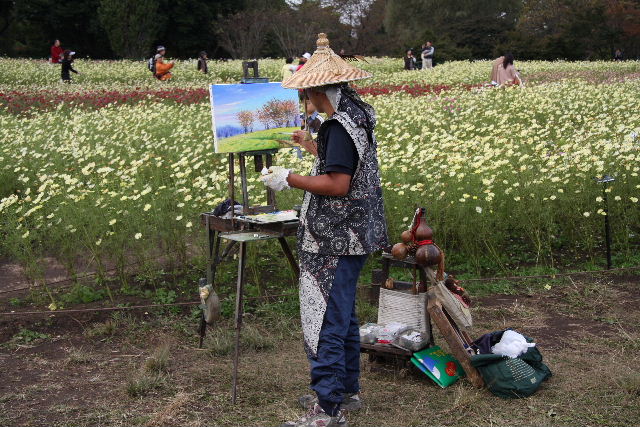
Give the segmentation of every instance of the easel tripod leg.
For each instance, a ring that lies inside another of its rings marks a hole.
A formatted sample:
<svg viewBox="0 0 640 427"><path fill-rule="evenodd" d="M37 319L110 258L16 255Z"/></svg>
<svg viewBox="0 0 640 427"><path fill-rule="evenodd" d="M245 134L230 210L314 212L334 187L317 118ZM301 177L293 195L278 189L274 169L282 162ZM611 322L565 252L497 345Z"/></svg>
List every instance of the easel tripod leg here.
<svg viewBox="0 0 640 427"><path fill-rule="evenodd" d="M242 324L243 310L243 293L246 257L246 242L240 242L238 269L237 289L236 298L235 323L236 330L233 366L232 395L232 403L235 404L237 397L237 388L238 372L240 348L240 336Z"/></svg>
<svg viewBox="0 0 640 427"><path fill-rule="evenodd" d="M206 326L207 326L205 318L204 312L202 312L200 317L199 336L199 344L198 348L202 349L203 345L203 342L206 335Z"/></svg>
<svg viewBox="0 0 640 427"><path fill-rule="evenodd" d="M287 258L294 273L297 279L299 279L300 273L298 264L288 244L288 243L284 237L279 237L278 240L284 253Z"/></svg>

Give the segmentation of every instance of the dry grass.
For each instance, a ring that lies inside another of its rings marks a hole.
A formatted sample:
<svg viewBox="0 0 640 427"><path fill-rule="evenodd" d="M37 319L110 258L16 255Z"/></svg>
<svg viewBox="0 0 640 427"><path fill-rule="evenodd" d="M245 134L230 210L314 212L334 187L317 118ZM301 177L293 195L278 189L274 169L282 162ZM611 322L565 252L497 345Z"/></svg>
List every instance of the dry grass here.
<svg viewBox="0 0 640 427"><path fill-rule="evenodd" d="M297 396L308 392L308 367L296 319L267 319L248 316L243 333L238 405L230 404L232 324L224 324L210 330L204 351L196 349L195 327L188 318L132 319L120 325L106 342L76 333L45 346L28 349L30 355L21 358L18 353L0 354L3 370L10 356L13 375L8 383L0 384L0 419L3 425L69 425L277 425L302 414L297 405ZM539 347L554 375L533 397L520 400L504 400L461 381L445 389L436 386L422 374L412 370L406 378L391 366L381 369L362 358L362 388L365 408L349 416L351 426L428 425L462 426L467 425L634 425L640 415L640 376L638 372L639 355L640 313L628 307L637 307L637 294L628 291L631 285L603 283L600 289L588 288L599 285L578 284L578 291L570 287L531 297L513 296L490 297L480 302L475 310L476 328L473 335L509 326L537 339ZM623 320L613 324L597 320L592 309L576 307L593 299L608 316ZM600 298L604 291L616 291L617 299ZM64 348L62 361L68 362L61 366L55 359ZM445 347L443 340L436 333L436 341Z"/></svg>
<svg viewBox="0 0 640 427"><path fill-rule="evenodd" d="M92 363L95 359L91 352L87 350L82 346L78 347L67 348L68 355L66 361L67 364L76 365Z"/></svg>
<svg viewBox="0 0 640 427"><path fill-rule="evenodd" d="M144 371L149 374L162 374L167 372L169 363L170 353L170 345L166 343L159 346L148 359L144 362Z"/></svg>

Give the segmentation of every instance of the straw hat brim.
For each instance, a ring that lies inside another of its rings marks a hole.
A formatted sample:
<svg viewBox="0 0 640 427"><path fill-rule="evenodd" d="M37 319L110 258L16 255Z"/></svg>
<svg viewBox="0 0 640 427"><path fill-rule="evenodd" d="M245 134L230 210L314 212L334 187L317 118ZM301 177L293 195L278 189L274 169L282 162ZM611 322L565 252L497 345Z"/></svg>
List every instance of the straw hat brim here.
<svg viewBox="0 0 640 427"><path fill-rule="evenodd" d="M355 81L373 77L371 73L355 67L338 55L329 47L329 43L325 33L320 33L318 36L317 49L302 68L285 80L282 84L283 88L298 89L303 89Z"/></svg>
<svg viewBox="0 0 640 427"><path fill-rule="evenodd" d="M338 75L330 72L314 73L309 73L303 76L299 76L293 75L282 83L283 88L296 89L302 89L349 82L366 79L374 76L372 74L362 70L353 69L359 73L347 71Z"/></svg>

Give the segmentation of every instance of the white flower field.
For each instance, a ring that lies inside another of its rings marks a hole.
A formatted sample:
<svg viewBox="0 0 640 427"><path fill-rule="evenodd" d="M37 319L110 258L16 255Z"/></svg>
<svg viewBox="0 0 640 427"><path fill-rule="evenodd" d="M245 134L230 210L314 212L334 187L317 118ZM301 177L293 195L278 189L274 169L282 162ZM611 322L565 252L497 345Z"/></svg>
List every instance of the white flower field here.
<svg viewBox="0 0 640 427"><path fill-rule="evenodd" d="M425 206L438 243L446 250L449 266L473 276L485 273L510 274L527 267L547 271L602 265L604 199L602 186L593 180L607 174L616 178L606 189L617 265L638 264L637 248L640 241L640 63L517 62L528 85L522 88L486 89L479 85L488 80L490 62L454 62L441 65L429 72L401 71L400 59L373 59L363 66L374 72L376 78L359 84L366 99L378 110L377 134L391 240L397 240L416 205ZM159 251L183 263L189 259L189 247L205 238L198 216L226 198L226 156L213 154L210 109L205 84L239 81L240 62L211 62L208 77L196 72L194 62L177 62L174 81L164 84L154 81L142 61L77 61L75 67L80 73L71 86L58 83L58 69L42 61L0 59L0 193L0 254L25 264L35 279L40 274L39 263L44 256L55 257L72 271L79 257L87 259L100 271L109 262L123 267L133 259L153 260ZM290 150L281 150L276 161L302 174L310 170L311 156L298 160ZM283 62L278 60L261 60L261 73L276 80ZM299 203L302 195L298 192L281 195L283 208ZM263 193L255 173L250 190Z"/></svg>

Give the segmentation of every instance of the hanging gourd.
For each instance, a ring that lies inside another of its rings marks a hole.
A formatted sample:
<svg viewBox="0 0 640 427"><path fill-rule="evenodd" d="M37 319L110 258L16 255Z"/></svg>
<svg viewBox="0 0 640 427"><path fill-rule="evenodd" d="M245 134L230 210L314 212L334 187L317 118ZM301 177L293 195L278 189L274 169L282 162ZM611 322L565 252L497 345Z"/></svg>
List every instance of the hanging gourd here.
<svg viewBox="0 0 640 427"><path fill-rule="evenodd" d="M392 248L391 254L395 259L404 260L409 255L414 256L417 264L424 266L438 266L436 277L437 280L443 280L444 276L444 253L433 241L433 230L426 223L426 208L418 208L415 213L411 228L401 233L401 238L402 242L395 244Z"/></svg>

